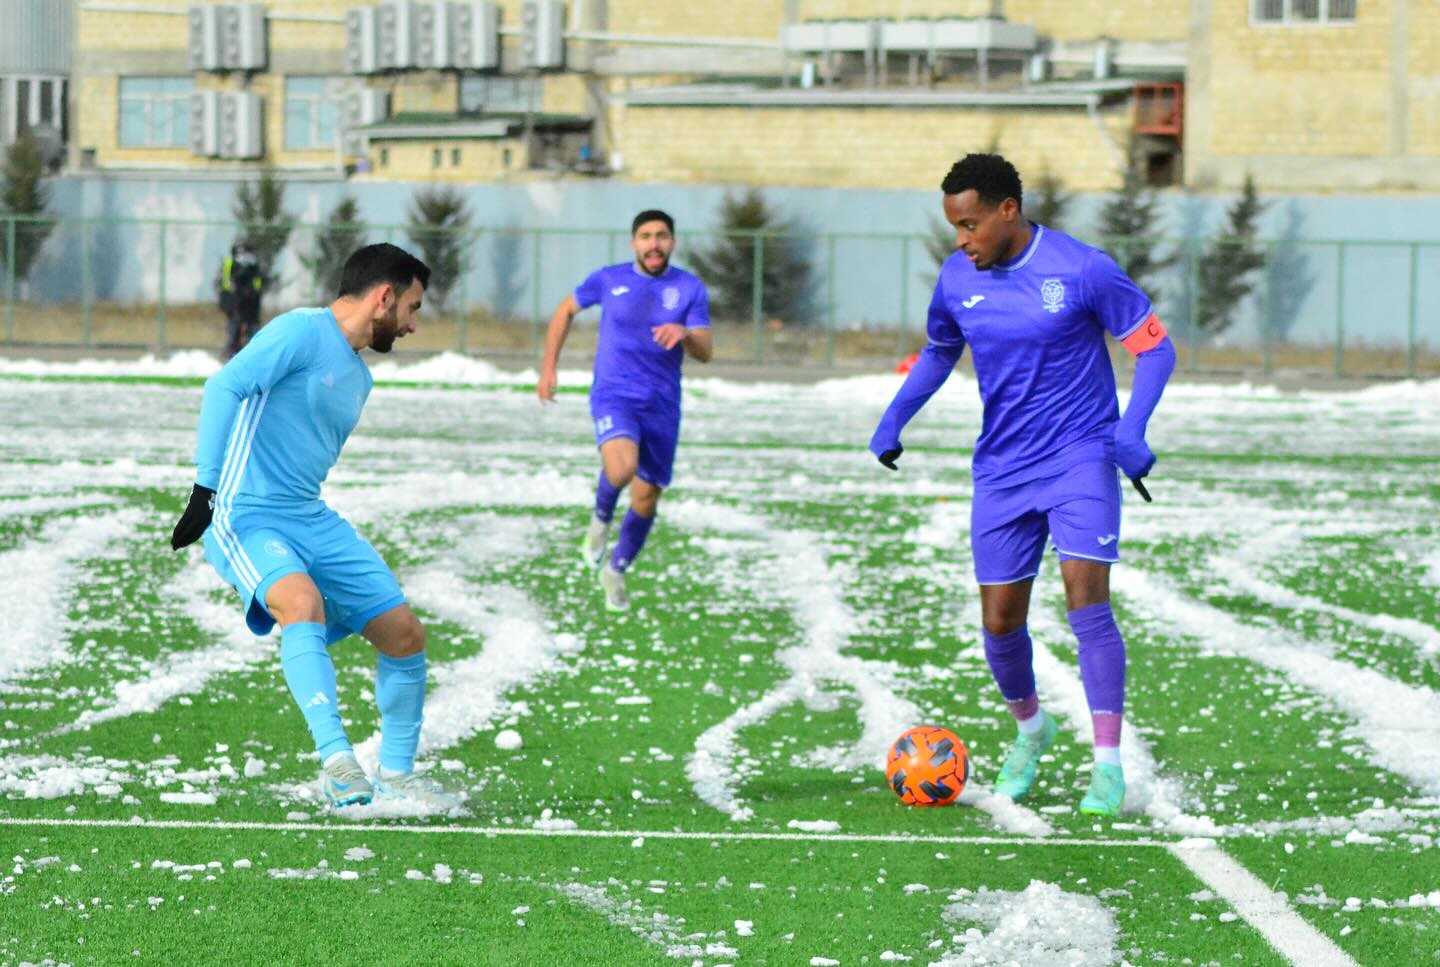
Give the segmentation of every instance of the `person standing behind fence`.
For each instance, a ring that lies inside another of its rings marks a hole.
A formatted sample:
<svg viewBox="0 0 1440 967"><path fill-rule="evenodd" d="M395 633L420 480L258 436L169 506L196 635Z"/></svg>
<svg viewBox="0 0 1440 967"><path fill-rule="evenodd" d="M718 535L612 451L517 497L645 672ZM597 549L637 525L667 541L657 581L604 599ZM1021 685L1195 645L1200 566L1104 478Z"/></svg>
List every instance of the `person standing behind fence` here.
<svg viewBox="0 0 1440 967"><path fill-rule="evenodd" d="M230 359L248 343L260 326L261 301L266 282L257 256L247 243L241 241L232 246L230 255L224 259L217 283L220 307L226 316L226 341L223 351L224 360Z"/></svg>
<svg viewBox="0 0 1440 967"><path fill-rule="evenodd" d="M713 349L706 288L699 278L669 264L675 243L673 218L661 210L646 210L631 222L634 260L598 269L558 305L549 323L537 393L541 401L555 401L558 359L574 316L584 308L600 304L601 316L590 402L602 467L597 481L593 517L581 544L586 564L595 568L609 611L624 611L630 606L623 576L646 542L663 488L670 485L681 417L681 371L684 354L708 363ZM620 491L629 484L632 499L610 558L602 564Z"/></svg>

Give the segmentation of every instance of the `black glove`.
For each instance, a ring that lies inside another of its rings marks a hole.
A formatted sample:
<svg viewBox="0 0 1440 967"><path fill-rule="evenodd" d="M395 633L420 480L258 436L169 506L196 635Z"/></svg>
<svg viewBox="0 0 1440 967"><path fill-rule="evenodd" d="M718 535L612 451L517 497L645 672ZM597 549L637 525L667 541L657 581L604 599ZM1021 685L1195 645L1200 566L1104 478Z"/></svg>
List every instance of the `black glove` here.
<svg viewBox="0 0 1440 967"><path fill-rule="evenodd" d="M898 471L895 461L900 457L903 452L903 446L897 444L894 448L886 450L877 457L881 464L892 471Z"/></svg>
<svg viewBox="0 0 1440 967"><path fill-rule="evenodd" d="M171 543L172 549L178 550L195 542L201 537L210 524L213 512L215 491L195 483L184 513L172 532Z"/></svg>

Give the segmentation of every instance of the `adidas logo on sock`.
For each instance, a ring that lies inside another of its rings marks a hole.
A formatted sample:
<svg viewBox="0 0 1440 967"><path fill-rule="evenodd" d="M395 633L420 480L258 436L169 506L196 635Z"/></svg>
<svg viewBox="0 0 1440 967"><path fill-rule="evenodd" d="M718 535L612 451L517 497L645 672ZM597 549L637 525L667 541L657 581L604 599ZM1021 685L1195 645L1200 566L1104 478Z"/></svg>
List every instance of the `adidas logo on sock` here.
<svg viewBox="0 0 1440 967"><path fill-rule="evenodd" d="M326 694L322 691L315 694L303 707L308 708L324 705L329 705L330 702Z"/></svg>

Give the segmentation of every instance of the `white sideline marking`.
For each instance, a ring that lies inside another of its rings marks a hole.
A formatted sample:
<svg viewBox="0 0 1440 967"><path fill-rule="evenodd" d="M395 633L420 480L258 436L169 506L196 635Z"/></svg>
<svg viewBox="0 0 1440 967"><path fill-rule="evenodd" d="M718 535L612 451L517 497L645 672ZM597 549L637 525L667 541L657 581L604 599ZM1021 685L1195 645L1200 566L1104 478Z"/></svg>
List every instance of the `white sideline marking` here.
<svg viewBox="0 0 1440 967"><path fill-rule="evenodd" d="M1243 919L1262 934L1275 950L1292 962L1307 967L1359 967L1354 960L1289 907L1284 900L1211 840L1203 839L1170 844L1166 848L1191 870L1207 886L1232 906Z"/></svg>
<svg viewBox="0 0 1440 967"><path fill-rule="evenodd" d="M0 827L166 829L171 830L249 830L325 832L404 833L498 837L529 837L634 840L638 838L661 840L827 842L849 843L1028 846L1074 846L1108 848L1165 848L1174 844L1149 838L1128 839L1011 837L972 835L968 836L819 833L710 832L666 830L606 830L452 826L410 826L390 824L227 821L147 820L137 817L130 820L0 817Z"/></svg>

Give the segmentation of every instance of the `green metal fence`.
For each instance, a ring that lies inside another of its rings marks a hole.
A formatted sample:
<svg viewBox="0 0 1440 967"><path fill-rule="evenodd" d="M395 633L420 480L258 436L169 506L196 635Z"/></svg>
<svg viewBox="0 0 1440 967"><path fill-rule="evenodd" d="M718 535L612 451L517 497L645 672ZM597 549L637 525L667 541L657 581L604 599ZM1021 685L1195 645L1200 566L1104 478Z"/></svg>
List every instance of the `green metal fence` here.
<svg viewBox="0 0 1440 967"><path fill-rule="evenodd" d="M1259 373L1299 370L1330 375L1440 376L1440 242L1263 240L1264 263L1223 331L1206 331L1196 325L1206 241L1166 239L1153 248L1168 265L1143 281L1177 340L1184 370ZM695 253L723 253L719 275L708 277L719 357L778 366L888 365L923 346L926 308L938 270L921 234L843 233L796 235L683 233L674 261L684 266ZM240 226L229 220L139 219L37 219L0 216L4 343L11 345L212 349L224 331L212 281ZM430 298L419 332L403 346L533 360L538 356L550 310L594 268L630 258L628 233L623 230L555 229L500 225L465 231L466 265L443 299ZM324 225L296 223L263 308L267 317L292 306L328 301L298 256L313 252ZM577 362L593 345L595 329L582 318L567 346L566 361ZM370 225L367 241L387 240L420 251L404 225ZM1121 241L1108 246L1123 266L1133 245Z"/></svg>

